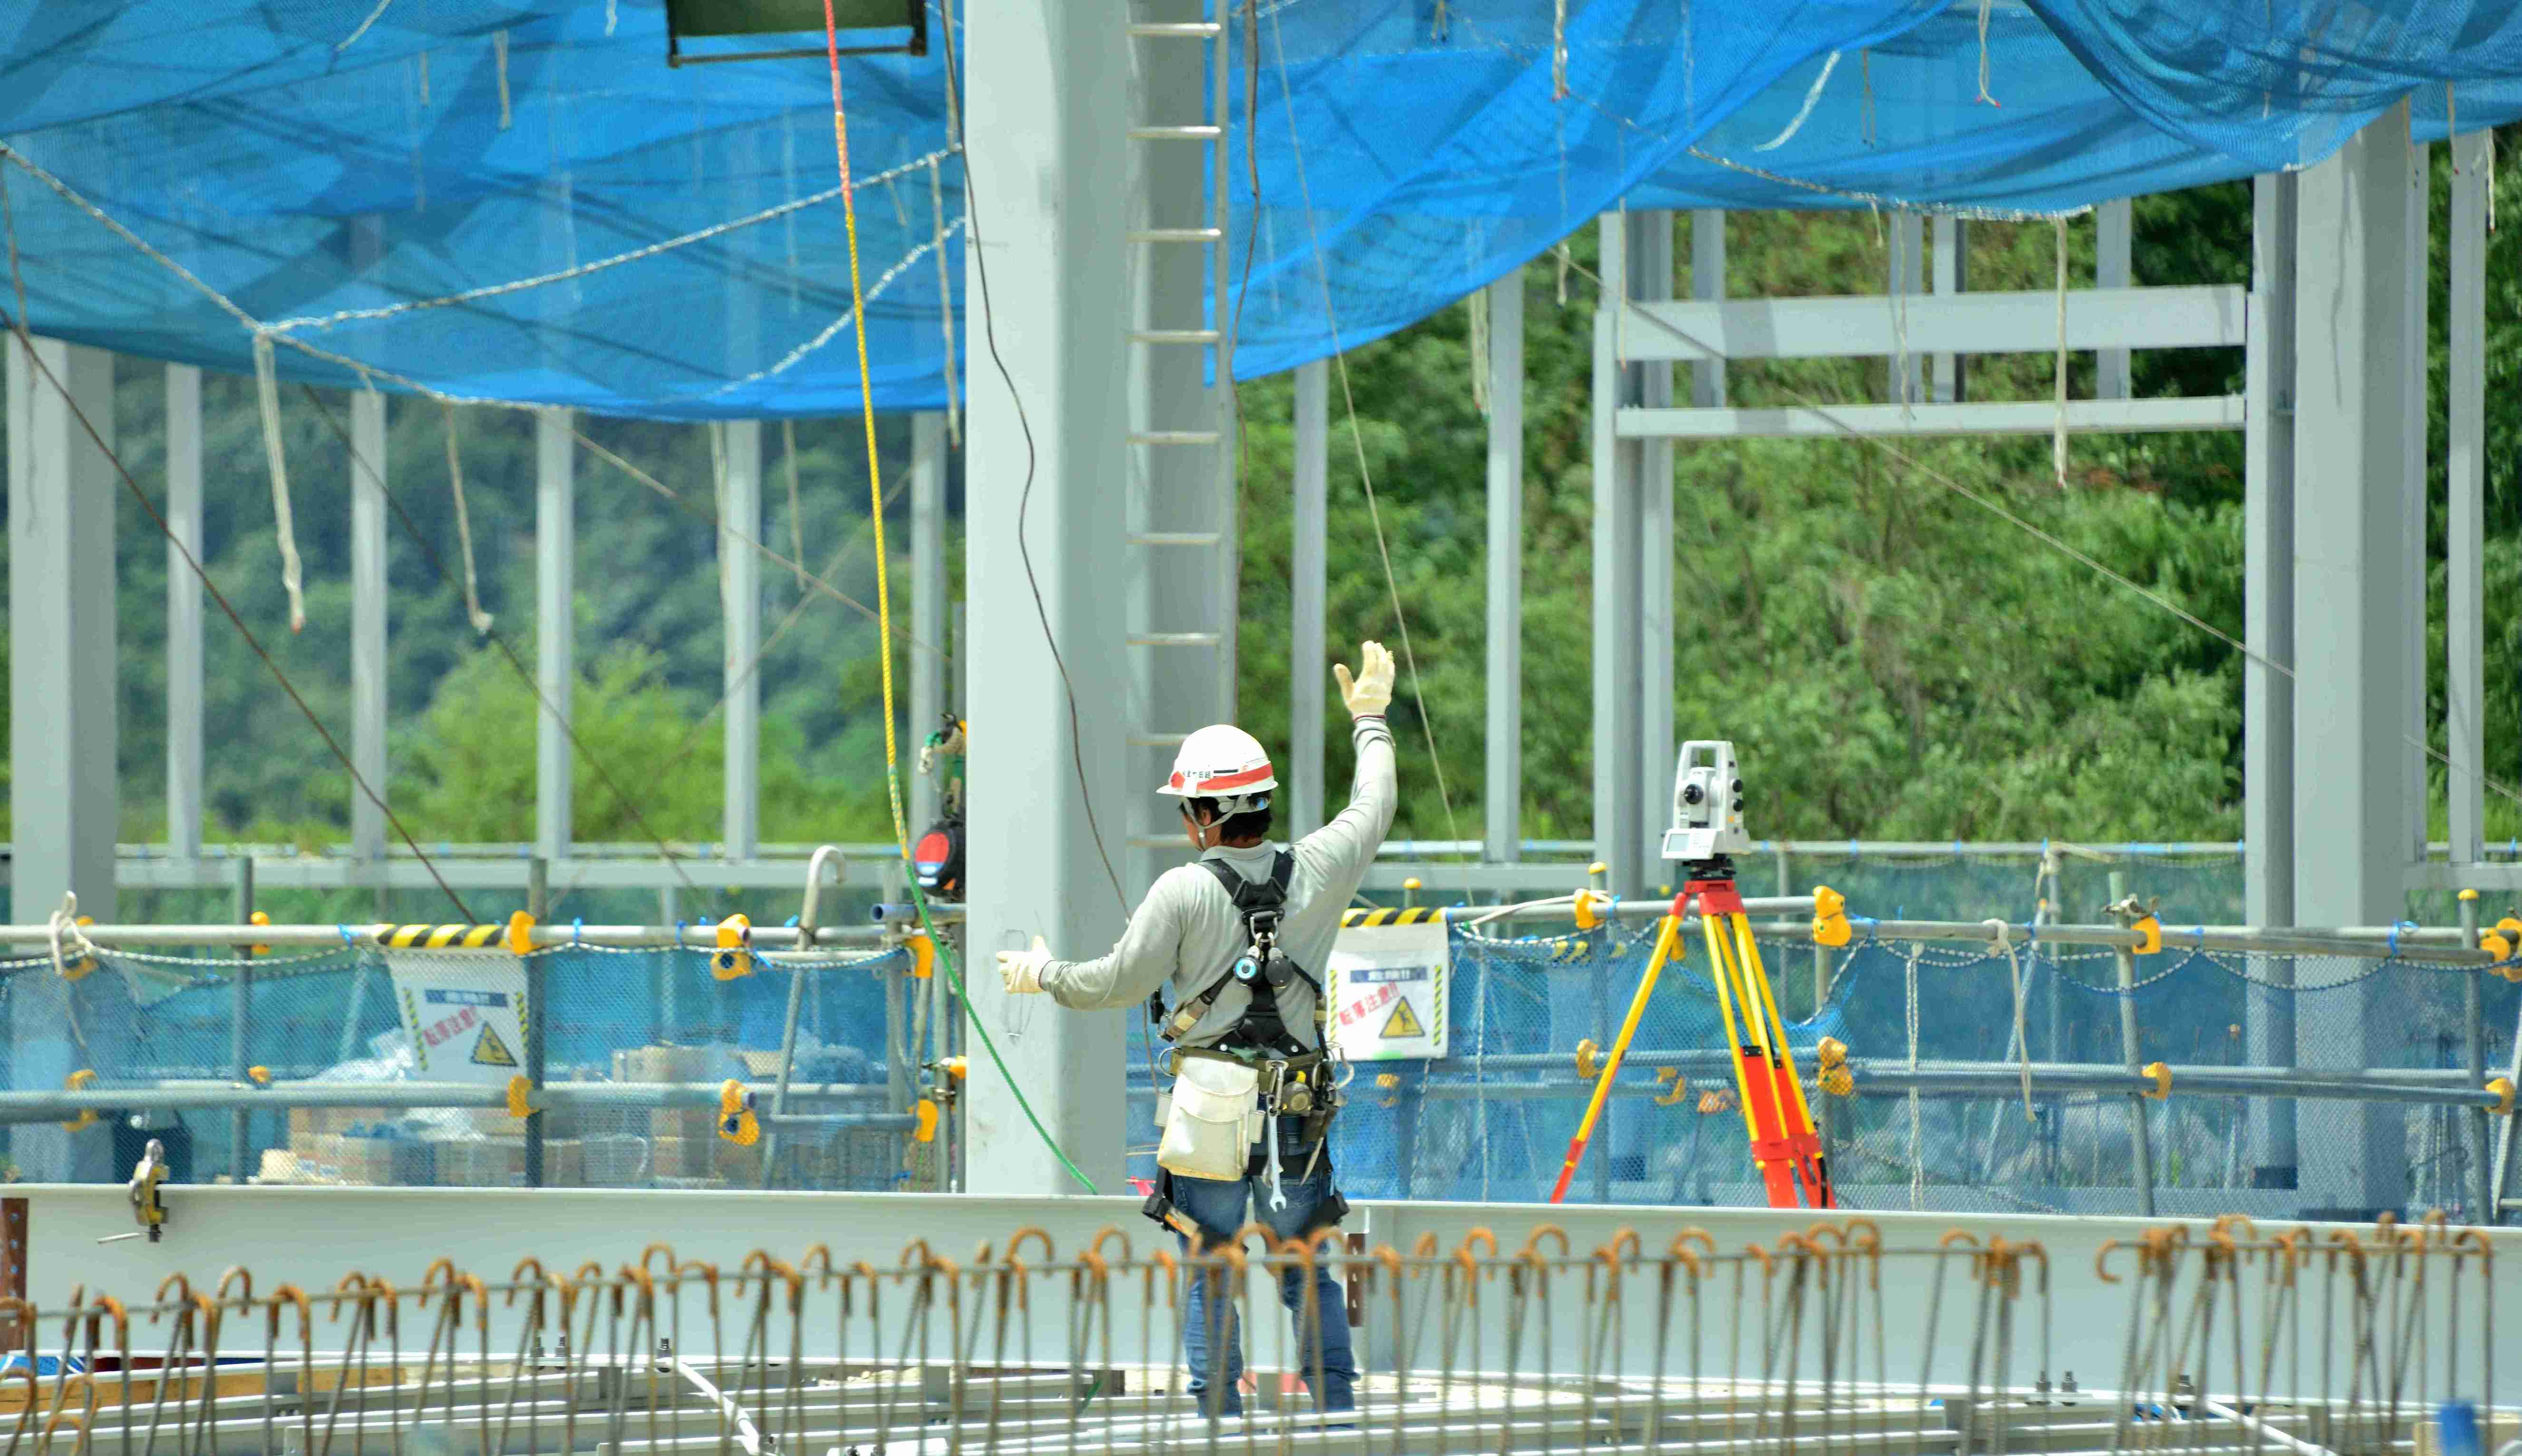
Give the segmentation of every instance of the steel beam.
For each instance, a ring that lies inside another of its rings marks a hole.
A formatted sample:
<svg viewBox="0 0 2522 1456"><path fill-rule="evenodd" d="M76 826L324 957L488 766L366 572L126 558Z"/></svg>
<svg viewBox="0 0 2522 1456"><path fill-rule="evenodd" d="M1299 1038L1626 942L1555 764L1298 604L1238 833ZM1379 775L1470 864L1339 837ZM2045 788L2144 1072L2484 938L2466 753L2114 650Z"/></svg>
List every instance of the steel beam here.
<svg viewBox="0 0 2522 1456"><path fill-rule="evenodd" d="M950 590L946 557L948 454L947 420L942 412L923 412L913 415L910 490L910 521L912 595L909 727L912 743L939 728L949 708L946 678L949 664L940 655L945 648ZM941 814L940 786L927 774L916 774L911 783L911 834L921 835Z"/></svg>
<svg viewBox="0 0 2522 1456"><path fill-rule="evenodd" d="M354 457L350 466L351 588L350 681L353 765L370 792L350 792L351 857L368 864L384 860L388 827L383 799L388 790L388 698L390 596L386 506L388 481L386 399L382 392L362 387L350 398L350 445Z"/></svg>
<svg viewBox="0 0 2522 1456"><path fill-rule="evenodd" d="M2474 864L2482 855L2484 839L2483 505L2485 459L2486 205L2492 173L2491 133L2483 131L2453 137L2450 236L2448 459L2447 719L2450 858L2454 865Z"/></svg>
<svg viewBox="0 0 2522 1456"><path fill-rule="evenodd" d="M537 412L537 683L543 700L537 716L537 835L534 852L555 866L571 855L574 833L573 758L568 724L574 711L575 662L575 488L573 417L568 411L548 409Z"/></svg>
<svg viewBox="0 0 2522 1456"><path fill-rule="evenodd" d="M1609 867L1611 890L1623 896L1640 894L1644 882L1638 784L1644 770L1640 732L1637 526L1639 522L1637 449L1622 440L1614 423L1629 401L1621 348L1641 328L1624 336L1621 326L1629 294L1628 232L1623 215L1614 211L1600 219L1600 271L1605 304L1596 311L1593 354L1592 608L1593 724L1592 805L1596 856Z"/></svg>
<svg viewBox="0 0 2522 1456"><path fill-rule="evenodd" d="M724 646L724 858L734 860L753 858L758 845L760 802L760 670L762 606L760 542L763 530L761 424L757 421L732 421L717 427L722 432L724 469L719 498L721 569Z"/></svg>
<svg viewBox="0 0 2522 1456"><path fill-rule="evenodd" d="M1291 614L1289 705L1288 834L1299 837L1324 823L1326 758L1325 754L1326 688L1330 658L1327 634L1328 546L1329 363L1318 360L1298 367L1294 381L1292 501L1290 556Z"/></svg>
<svg viewBox="0 0 2522 1456"><path fill-rule="evenodd" d="M1520 857L1521 760L1523 447L1523 275L1520 267L1488 286L1488 396L1486 498L1486 647L1483 858L1496 864Z"/></svg>
<svg viewBox="0 0 2522 1456"><path fill-rule="evenodd" d="M1622 338L1629 360L1697 360L1711 348L1732 359L1889 356L1904 346L1912 356L1925 352L2035 353L2056 350L2059 299L2054 292L1976 292L1907 301L1899 318L1880 300L1866 297L1807 297L1634 304ZM2065 334L2071 350L2111 346L2160 348L2233 347L2245 344L2246 290L2225 284L2070 292Z"/></svg>
<svg viewBox="0 0 2522 1456"><path fill-rule="evenodd" d="M1660 873L1660 838L1667 815L1671 766L1674 756L1674 446L1669 439L1646 438L1636 442L1638 584L1635 613L1638 641L1638 778L1631 791L1639 800L1637 828L1641 887ZM1673 293L1673 214L1662 211L1628 212L1631 239L1628 261L1631 296L1647 302L1669 298ZM1667 408L1673 401L1672 365L1655 360L1632 366L1634 399L1643 408Z"/></svg>
<svg viewBox="0 0 2522 1456"><path fill-rule="evenodd" d="M115 441L113 354L56 341L0 338L7 364L11 807L18 851L10 864L14 919L40 924L74 891L80 912L111 922L116 906L115 840L118 823L115 514L125 489L109 455ZM48 975L18 977L8 1000L13 1087L54 1089L79 1068L113 1066L131 1025L130 996L120 977L92 976L76 982ZM16 1131L11 1153L23 1177L82 1179L110 1176L111 1140L103 1128L74 1134L50 1124ZM85 1032L83 1047L70 1033L74 1015Z"/></svg>
<svg viewBox="0 0 2522 1456"><path fill-rule="evenodd" d="M1967 250L1969 225L1964 218L1940 213L1933 219L1931 259L1932 291L1940 304L1968 289ZM1966 397L1967 356L1948 350L1933 354L1931 397L1937 403L1956 403Z"/></svg>
<svg viewBox="0 0 2522 1456"><path fill-rule="evenodd" d="M203 538L203 470L201 372L198 366L170 364L165 369L167 577L166 678L166 813L170 853L189 859L201 855L204 830L204 676L203 589L193 564L205 561Z"/></svg>
<svg viewBox="0 0 2522 1456"><path fill-rule="evenodd" d="M1691 298L1704 302L1719 302L1726 296L1726 212L1722 209L1695 209L1691 215ZM1692 364L1691 404L1704 408L1722 407L1726 402L1726 365L1723 358L1697 357Z"/></svg>
<svg viewBox="0 0 2522 1456"><path fill-rule="evenodd" d="M2416 597L2405 549L2408 433L2423 427L2408 416L2405 374L2423 371L2423 358L2407 356L2408 272L2415 246L2408 196L2418 171L2405 101L2362 129L2333 157L2300 173L2297 273L2300 296L2321 301L2299 315L2296 435L2296 905L2318 906L2326 918L2388 923L2404 914L2409 809L2404 766L2405 702L2413 662L2406 652L2405 614ZM2345 1113L2333 1135L2302 1146L2301 1187L2312 1207L2367 1210L2398 1206L2406 1199L2405 1121L2397 1109L2359 1108ZM2312 1068L2362 1068L2383 1060L2387 1019L2369 983L2304 1001L2297 1010L2297 1065Z"/></svg>
<svg viewBox="0 0 2522 1456"><path fill-rule="evenodd" d="M965 166L974 192L992 200L966 257L972 298L1004 358L1010 383L973 389L967 419L966 587L972 721L969 789L1002 828L971 841L968 868L980 894L967 925L973 1071L964 1102L968 1184L975 1193L1040 1195L1076 1188L1030 1125L1017 1094L1098 1187L1118 1188L1123 1164L1125 1015L1069 1013L1038 996L1006 997L988 969L991 953L1044 936L1061 957L1098 954L1117 938L1124 911L1104 869L1123 860L1133 791L1113 706L1128 701L1126 584L1113 567L1125 549L1124 436L1131 420L1124 329L1113 302L1130 295L1114 222L1131 212L1125 134L1132 121L1131 8L1121 0L1078 0L1052 7L1022 0L977 0L968 15ZM1197 41L1145 41L1147 65L1199 70ZM977 1041L992 1036L1008 1069L1002 1076ZM1015 509L1030 473L1030 507Z"/></svg>
<svg viewBox="0 0 2522 1456"><path fill-rule="evenodd" d="M2299 178L2294 173L2271 173L2256 178L2250 341L2246 349L2245 532L2245 636L2253 655L2244 661L2244 916L2252 925L2291 925L2295 917L2295 690L2290 674L2295 659L2295 509L2296 266ZM2256 1063L2291 1060L2297 1042L2291 960L2265 961L2259 983L2245 988L2247 1055ZM2294 1188L2298 1165L2296 1111L2291 1103L2263 1101L2250 1108L2250 1155L2254 1187Z"/></svg>
<svg viewBox="0 0 2522 1456"><path fill-rule="evenodd" d="M1950 404L1700 409L1619 408L1613 426L1619 438L1836 438L1882 435L2051 435L2061 415L2054 402L2027 401ZM2101 401L2070 400L2064 413L2070 433L2242 430L2246 421L2243 395Z"/></svg>
<svg viewBox="0 0 2522 1456"><path fill-rule="evenodd" d="M2407 249L2403 279L2406 300L2399 357L2407 362L2397 372L2402 387L2404 419L2410 424L2401 432L2404 455L2400 476L2401 639L2408 670L2400 675L2401 731L2397 761L2404 790L2400 838L2405 861L2412 865L2426 860L2431 793L2425 747L2430 743L2427 664L2430 660L2428 530L2430 520L2428 437L2430 371L2429 309L2431 193L2430 145L2412 142L2408 177L2401 194L2406 210Z"/></svg>
<svg viewBox="0 0 2522 1456"><path fill-rule="evenodd" d="M2132 282L2132 203L2125 198L2101 204L2095 208L2096 232L2096 263L2095 286L2098 291L2127 289ZM2098 349L2096 396L2105 399L2124 399L2130 396L2130 352L2125 346Z"/></svg>

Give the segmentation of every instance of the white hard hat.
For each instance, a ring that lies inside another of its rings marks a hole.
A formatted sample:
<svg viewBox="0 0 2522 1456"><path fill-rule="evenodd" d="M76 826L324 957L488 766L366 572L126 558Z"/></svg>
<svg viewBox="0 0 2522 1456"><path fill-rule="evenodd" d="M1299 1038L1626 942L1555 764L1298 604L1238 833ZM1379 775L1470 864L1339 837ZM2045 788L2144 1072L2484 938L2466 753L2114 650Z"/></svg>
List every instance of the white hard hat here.
<svg viewBox="0 0 2522 1456"><path fill-rule="evenodd" d="M1232 725L1218 724L1197 730L1187 737L1179 750L1169 780L1156 792L1176 797L1219 799L1222 812L1231 814L1256 809L1266 804L1266 795L1278 785L1266 749L1251 735Z"/></svg>

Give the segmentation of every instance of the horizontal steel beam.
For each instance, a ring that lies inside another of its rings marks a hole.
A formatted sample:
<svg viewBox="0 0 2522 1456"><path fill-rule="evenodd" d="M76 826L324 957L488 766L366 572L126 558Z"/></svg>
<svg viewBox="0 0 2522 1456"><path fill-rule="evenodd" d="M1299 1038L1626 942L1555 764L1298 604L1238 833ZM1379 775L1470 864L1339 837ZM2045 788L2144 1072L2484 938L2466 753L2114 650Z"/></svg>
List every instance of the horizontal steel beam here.
<svg viewBox="0 0 2522 1456"><path fill-rule="evenodd" d="M1866 404L1773 408L1621 407L1615 414L1615 432L1620 438L1823 438L1872 436L2049 435L2057 429L2063 411L2053 402L2032 401L1899 405ZM2063 412L2070 433L2106 433L2241 430L2245 420L2243 395L2068 401Z"/></svg>
<svg viewBox="0 0 2522 1456"><path fill-rule="evenodd" d="M233 1109L344 1108L393 1110L506 1107L503 1087L450 1082L365 1083L288 1081L266 1087L205 1079L177 1079L137 1086L97 1085L73 1090L0 1090L0 1124L72 1119L84 1113L129 1113ZM724 1083L551 1082L531 1095L536 1108L630 1110L719 1108ZM786 1092L791 1102L881 1101L890 1091L884 1083L791 1083ZM772 1096L772 1082L744 1084L761 1101Z"/></svg>
<svg viewBox="0 0 2522 1456"><path fill-rule="evenodd" d="M337 926L131 925L79 927L80 936L102 949L176 948L226 945L300 949L385 948L383 938L400 926ZM587 926L547 923L534 926L528 933L533 947L543 949L594 946L613 948L715 948L716 927L706 923L676 927ZM880 924L824 927L813 933L811 948L863 949L883 945L889 932ZM804 933L793 927L758 926L748 932L753 948L775 955L805 945ZM45 926L0 926L0 945L44 947L51 943L51 929ZM498 948L495 936L490 945L462 948Z"/></svg>
<svg viewBox="0 0 2522 1456"><path fill-rule="evenodd" d="M1878 296L1812 297L1632 303L1615 336L1622 362L1863 357L1891 355L2045 353L2057 350L2238 347L2246 342L2246 290L2236 285L2071 290L2062 297L2055 292L1977 292L1891 300Z"/></svg>

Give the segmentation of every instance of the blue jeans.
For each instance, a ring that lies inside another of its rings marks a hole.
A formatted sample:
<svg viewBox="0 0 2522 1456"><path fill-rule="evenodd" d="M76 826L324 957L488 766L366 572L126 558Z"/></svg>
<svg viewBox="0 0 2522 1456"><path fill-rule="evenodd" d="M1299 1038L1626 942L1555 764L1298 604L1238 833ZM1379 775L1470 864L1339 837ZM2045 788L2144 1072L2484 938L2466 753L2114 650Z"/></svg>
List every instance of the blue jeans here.
<svg viewBox="0 0 2522 1456"><path fill-rule="evenodd" d="M1352 1412L1357 1373L1341 1289L1328 1267L1315 1270L1313 1297L1318 1320L1307 1322L1305 1282L1301 1268L1289 1268L1281 1274L1281 1300L1292 1316L1295 1340L1306 1380L1326 1412ZM1223 1243L1244 1224L1247 1202L1278 1238L1288 1239L1305 1233L1333 1187L1327 1169L1309 1181L1284 1183L1285 1208L1270 1209L1268 1179L1211 1180L1172 1175L1170 1196L1176 1207L1196 1222L1206 1239ZM1209 1274L1192 1269L1184 1316L1185 1352L1191 1375L1190 1388L1204 1413L1226 1417L1241 1413L1240 1380L1244 1370L1238 1319L1231 1297L1212 1314ZM1223 1381L1216 1380L1212 1345L1223 1342L1228 1357Z"/></svg>

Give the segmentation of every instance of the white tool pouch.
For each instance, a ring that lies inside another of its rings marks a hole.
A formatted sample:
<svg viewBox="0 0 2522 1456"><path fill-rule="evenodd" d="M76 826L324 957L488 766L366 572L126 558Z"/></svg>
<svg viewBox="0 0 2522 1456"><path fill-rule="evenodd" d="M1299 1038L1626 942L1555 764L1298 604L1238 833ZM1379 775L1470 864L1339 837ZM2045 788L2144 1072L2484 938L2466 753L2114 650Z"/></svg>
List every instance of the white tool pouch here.
<svg viewBox="0 0 2522 1456"><path fill-rule="evenodd" d="M1261 1134L1258 1067L1215 1057L1188 1056L1182 1059L1157 1158L1160 1166L1176 1175L1213 1180L1239 1180L1244 1176L1251 1147Z"/></svg>

